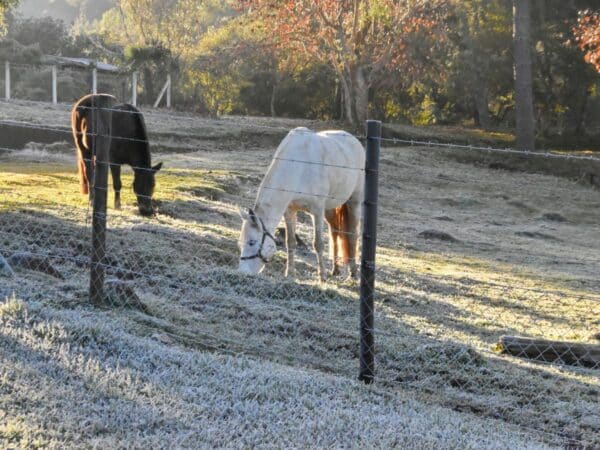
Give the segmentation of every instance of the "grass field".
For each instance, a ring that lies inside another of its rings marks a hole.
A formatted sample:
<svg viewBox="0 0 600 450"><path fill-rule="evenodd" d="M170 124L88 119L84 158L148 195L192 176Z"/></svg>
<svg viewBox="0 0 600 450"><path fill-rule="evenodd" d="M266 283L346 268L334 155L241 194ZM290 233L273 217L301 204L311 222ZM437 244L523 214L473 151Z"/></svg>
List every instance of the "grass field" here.
<svg viewBox="0 0 600 450"><path fill-rule="evenodd" d="M251 206L259 183L284 129L300 125L323 127L327 124L236 117L211 120L186 116L176 121L155 113L146 115L156 154L153 160L166 162L157 179L158 216L148 219L136 215L129 171L124 178L123 211L109 210L109 277L128 281L146 308L92 308L87 301L89 242L89 209L78 191L71 144L36 145L0 155L0 252L6 256L19 250L48 255L66 279L60 280L38 272L18 269L16 278L0 277L0 341L0 441L4 446L45 447L77 446L180 447L211 446L277 446L445 448L542 448L574 441L592 447L600 445L599 370L535 363L499 354L493 350L500 335L511 334L590 343L600 327L599 218L597 191L564 178L498 170L460 162L435 149L394 147L382 149L376 310L377 384L369 389L355 381L358 363L358 286L339 278L321 285L315 282L315 261L311 249L300 249L298 280L282 279L285 256L281 251L262 277L249 277L236 273L239 207ZM28 104L17 105L0 118L68 126L67 109L34 109ZM455 240L424 239L420 233L429 230L447 233ZM306 243L311 241L307 219L300 222L300 235Z"/></svg>

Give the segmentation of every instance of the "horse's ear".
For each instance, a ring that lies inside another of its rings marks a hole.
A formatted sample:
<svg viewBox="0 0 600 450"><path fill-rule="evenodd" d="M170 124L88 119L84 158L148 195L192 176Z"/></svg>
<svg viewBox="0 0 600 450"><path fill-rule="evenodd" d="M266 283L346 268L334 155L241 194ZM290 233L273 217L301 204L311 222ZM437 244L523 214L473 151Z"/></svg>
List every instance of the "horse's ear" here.
<svg viewBox="0 0 600 450"><path fill-rule="evenodd" d="M152 167L152 170L155 172L157 172L162 168L163 162L161 162Z"/></svg>

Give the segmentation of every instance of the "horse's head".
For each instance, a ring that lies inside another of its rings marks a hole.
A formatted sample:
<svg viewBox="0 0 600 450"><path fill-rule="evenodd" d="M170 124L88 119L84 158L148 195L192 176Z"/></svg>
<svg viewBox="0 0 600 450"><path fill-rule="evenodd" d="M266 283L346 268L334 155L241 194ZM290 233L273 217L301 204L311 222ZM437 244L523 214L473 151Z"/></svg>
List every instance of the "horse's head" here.
<svg viewBox="0 0 600 450"><path fill-rule="evenodd" d="M274 238L266 228L263 221L251 208L247 212L240 209L240 214L243 220L240 239L239 241L240 255L239 271L254 274L259 273L272 258L276 251L276 243Z"/></svg>
<svg viewBox="0 0 600 450"><path fill-rule="evenodd" d="M152 205L152 196L154 192L155 184L155 176L162 166L162 162L150 168L134 168L134 181L133 185L134 191L137 197L137 201L140 214L144 216L150 216L154 214L154 209Z"/></svg>

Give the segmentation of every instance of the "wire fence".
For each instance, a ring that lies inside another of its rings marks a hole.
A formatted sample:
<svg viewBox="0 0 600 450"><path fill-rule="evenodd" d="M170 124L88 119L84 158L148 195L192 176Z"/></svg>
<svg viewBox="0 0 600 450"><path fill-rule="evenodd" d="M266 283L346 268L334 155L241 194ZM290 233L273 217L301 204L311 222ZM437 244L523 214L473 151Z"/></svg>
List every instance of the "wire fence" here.
<svg viewBox="0 0 600 450"><path fill-rule="evenodd" d="M360 344L373 351L376 388L390 393L406 389L428 401L458 410L505 421L537 434L549 443L593 448L599 444L598 382L599 346L592 335L599 330L600 298L597 274L595 213L580 207L594 197L594 191L553 177L528 176L461 165L419 147L528 156L525 151L381 137L377 142L385 145L379 168L379 215L377 265L368 257L361 266L376 271L377 279L372 305L366 312L374 320L361 323L362 332L371 334L375 343L361 341L358 323L359 283L333 275L325 284L317 280L312 225L302 214L297 221L297 235L288 240L279 213L260 215L262 222L275 223L272 235L279 247L296 242L296 278L283 278L287 262L285 252L274 253L261 276L249 276L237 271L240 256L239 239L241 220L237 211L256 207L255 196L273 149L246 149L240 140L228 142L225 150L179 158L162 152L167 164L156 175L156 190L151 196L130 190L141 173L153 171L150 165L123 172L122 207L95 211L77 189L74 145L66 145L70 154L46 152L33 163L27 148L0 146L0 271L0 297L15 294L24 299L55 302L63 306L89 304L91 261L106 274L102 286L102 307L131 309L130 319L165 341L228 353L242 353L355 378L359 363L374 369L361 356ZM276 156L273 160L299 170L341 170L339 177L365 176L365 167L331 161L322 163L306 158ZM152 131L168 121L192 125L197 117L144 111L151 139L96 132L95 137L156 144ZM68 109L58 106L51 113L60 117L47 126L32 120L10 121L11 126L32 130L70 133ZM337 202L347 200L308 189L265 183L261 187L275 195L296 195ZM104 255L94 255L91 243L92 224L99 219L106 222ZM551 160L597 161L595 157L539 152L534 156ZM145 199L155 202L156 214L149 218L138 216L134 204ZM256 123L250 126L282 136L290 127ZM96 183L96 194L111 195L112 185ZM117 164L99 159L94 164L107 170ZM562 213L543 209L554 203Z"/></svg>

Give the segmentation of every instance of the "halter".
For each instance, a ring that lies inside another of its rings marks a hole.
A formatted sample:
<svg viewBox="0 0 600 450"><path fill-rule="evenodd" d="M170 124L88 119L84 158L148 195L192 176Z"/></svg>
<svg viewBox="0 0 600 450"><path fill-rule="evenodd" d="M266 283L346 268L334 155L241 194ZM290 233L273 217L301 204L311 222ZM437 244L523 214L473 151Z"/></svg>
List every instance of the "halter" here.
<svg viewBox="0 0 600 450"><path fill-rule="evenodd" d="M267 237L271 238L277 246L276 240L267 230L262 219L259 216L260 225L261 223L263 233L261 243L259 248L256 254L249 256L240 257L240 261L250 260L260 258L265 264L271 261L263 256L262 251L265 241Z"/></svg>

